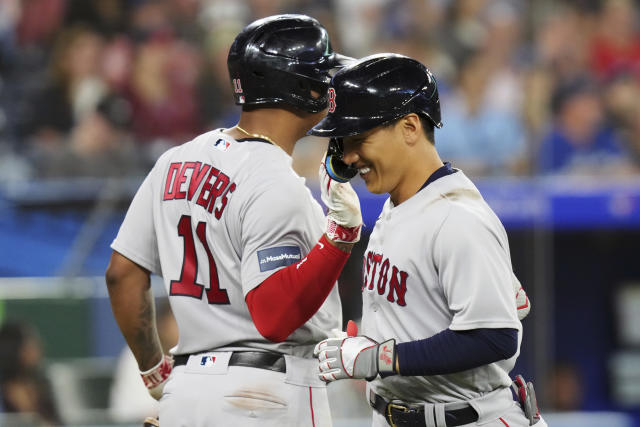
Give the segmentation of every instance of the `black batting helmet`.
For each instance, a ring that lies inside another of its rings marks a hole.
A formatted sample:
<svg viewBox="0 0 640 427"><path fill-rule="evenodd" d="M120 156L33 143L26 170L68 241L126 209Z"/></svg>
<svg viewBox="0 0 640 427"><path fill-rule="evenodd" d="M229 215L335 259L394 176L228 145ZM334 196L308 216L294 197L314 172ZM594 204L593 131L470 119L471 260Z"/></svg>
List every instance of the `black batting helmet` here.
<svg viewBox="0 0 640 427"><path fill-rule="evenodd" d="M333 52L326 29L315 19L305 15L284 14L272 16L258 20L248 25L235 39L230 49L227 62L236 104L245 105L287 104L304 111L314 113L324 110L327 105L327 91L331 77L328 71L343 66L351 59ZM311 89L320 94L319 98L312 98Z"/></svg>
<svg viewBox="0 0 640 427"><path fill-rule="evenodd" d="M362 59L338 71L332 79L329 91L329 111L327 116L308 132L312 135L330 137L344 137L362 133L377 126L387 123L410 113L416 113L425 117L436 127L442 127L439 99L436 82L431 72L421 63L411 58L396 54L376 54Z"/></svg>

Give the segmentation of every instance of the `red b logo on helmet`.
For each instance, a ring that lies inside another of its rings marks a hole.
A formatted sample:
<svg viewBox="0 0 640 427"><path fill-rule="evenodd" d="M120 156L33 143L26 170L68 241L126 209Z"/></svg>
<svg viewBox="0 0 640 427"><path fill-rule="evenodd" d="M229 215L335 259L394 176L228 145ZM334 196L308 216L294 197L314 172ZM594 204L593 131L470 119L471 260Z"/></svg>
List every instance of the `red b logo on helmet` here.
<svg viewBox="0 0 640 427"><path fill-rule="evenodd" d="M328 91L328 112L332 113L335 111L336 107L336 101L335 103L336 96L334 88L329 88Z"/></svg>

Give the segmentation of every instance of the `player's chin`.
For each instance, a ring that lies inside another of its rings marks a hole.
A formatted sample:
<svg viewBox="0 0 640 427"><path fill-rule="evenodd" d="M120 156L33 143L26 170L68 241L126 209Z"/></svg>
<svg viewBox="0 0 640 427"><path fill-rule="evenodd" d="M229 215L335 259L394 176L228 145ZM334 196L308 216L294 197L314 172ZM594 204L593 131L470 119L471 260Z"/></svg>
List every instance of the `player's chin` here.
<svg viewBox="0 0 640 427"><path fill-rule="evenodd" d="M368 191L374 194L383 194L387 192L379 185L379 183L375 181L377 180L369 179L364 179L364 181Z"/></svg>

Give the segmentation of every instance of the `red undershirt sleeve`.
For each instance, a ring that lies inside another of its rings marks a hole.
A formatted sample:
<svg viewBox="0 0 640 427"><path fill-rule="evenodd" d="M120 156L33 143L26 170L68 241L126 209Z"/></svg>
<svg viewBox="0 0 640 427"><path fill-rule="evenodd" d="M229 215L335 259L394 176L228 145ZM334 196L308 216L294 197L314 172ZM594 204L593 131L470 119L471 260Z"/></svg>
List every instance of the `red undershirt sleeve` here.
<svg viewBox="0 0 640 427"><path fill-rule="evenodd" d="M288 266L274 273L247 294L245 300L254 323L259 332L267 339L274 342L282 342L297 329L310 319L322 305L331 291L343 268L350 254L339 249L327 241L324 234L308 255L299 262Z"/></svg>

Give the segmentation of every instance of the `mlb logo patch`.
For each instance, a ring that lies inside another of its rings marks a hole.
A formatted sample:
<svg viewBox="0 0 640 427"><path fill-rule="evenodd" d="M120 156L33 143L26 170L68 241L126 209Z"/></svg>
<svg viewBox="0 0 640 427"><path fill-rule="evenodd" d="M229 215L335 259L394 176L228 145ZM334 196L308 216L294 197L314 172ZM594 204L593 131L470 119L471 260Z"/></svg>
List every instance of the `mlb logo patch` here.
<svg viewBox="0 0 640 427"><path fill-rule="evenodd" d="M302 259L300 247L294 246L283 246L281 247L277 247L260 250L257 253L260 270L262 272L271 270L283 266L287 266L298 262Z"/></svg>
<svg viewBox="0 0 640 427"><path fill-rule="evenodd" d="M219 150L221 151L225 151L230 147L231 143L223 139L219 139L214 143L214 147Z"/></svg>
<svg viewBox="0 0 640 427"><path fill-rule="evenodd" d="M206 352L203 353L191 355L188 360L185 367L185 372L190 373L194 373L204 375L217 375L226 374L228 370L228 362L233 352Z"/></svg>
<svg viewBox="0 0 640 427"><path fill-rule="evenodd" d="M202 356L200 363L201 366L210 367L214 366L216 358L215 356Z"/></svg>

